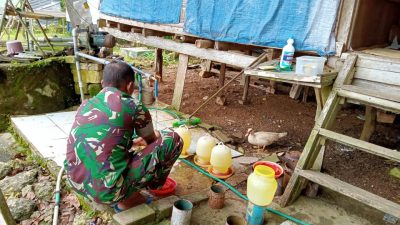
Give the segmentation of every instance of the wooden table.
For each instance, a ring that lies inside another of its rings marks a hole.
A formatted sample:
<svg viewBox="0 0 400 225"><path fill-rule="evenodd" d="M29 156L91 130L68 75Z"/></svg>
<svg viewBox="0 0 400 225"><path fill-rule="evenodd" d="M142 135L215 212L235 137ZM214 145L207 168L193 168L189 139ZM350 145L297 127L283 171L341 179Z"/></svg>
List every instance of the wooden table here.
<svg viewBox="0 0 400 225"><path fill-rule="evenodd" d="M333 83L338 73L339 72L332 72L326 67L324 74L312 75L298 75L293 71L289 71L279 72L272 70L262 70L258 68L268 65L272 65L276 64L276 60L272 61L269 61L261 64L255 68L245 70L244 75L245 75L244 90L242 98L242 102L246 104L247 100L249 87L251 77L256 77L275 81L295 84L302 85L314 88L316 99L317 104L316 119L320 115L321 111L332 88Z"/></svg>

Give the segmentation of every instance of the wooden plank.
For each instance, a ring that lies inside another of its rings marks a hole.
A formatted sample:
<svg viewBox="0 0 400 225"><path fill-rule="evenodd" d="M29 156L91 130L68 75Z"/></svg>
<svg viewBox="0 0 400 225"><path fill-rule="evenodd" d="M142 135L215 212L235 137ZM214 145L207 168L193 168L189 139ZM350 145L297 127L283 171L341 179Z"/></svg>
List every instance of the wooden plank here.
<svg viewBox="0 0 400 225"><path fill-rule="evenodd" d="M192 56L204 59L208 59L217 62L224 63L237 66L244 68L251 64L256 58L256 57L230 52L219 51L214 49L201 49L192 44L182 43L178 43L174 41L165 39L158 37L145 37L141 34L131 33L122 32L117 29L113 28L103 28L104 31L108 32L117 38L118 38L130 41L136 41L142 44L151 46L157 48L178 52L178 53Z"/></svg>
<svg viewBox="0 0 400 225"><path fill-rule="evenodd" d="M354 77L359 79L368 80L376 82L400 86L400 72L393 72L380 70L376 70L367 68L360 67L356 67L356 71Z"/></svg>
<svg viewBox="0 0 400 225"><path fill-rule="evenodd" d="M162 32L162 31L153 30L145 28L143 28L142 31L142 35L146 37L150 36L154 36L161 37L172 35L171 33Z"/></svg>
<svg viewBox="0 0 400 225"><path fill-rule="evenodd" d="M367 205L377 209L381 211L400 218L400 205L381 197L376 195L357 187L344 182L331 176L322 173L309 170L298 170L299 175L305 178L328 188L349 197L357 200Z"/></svg>
<svg viewBox="0 0 400 225"><path fill-rule="evenodd" d="M0 188L0 224L9 225L16 225L16 223L12 216L12 215L8 206L5 198Z"/></svg>
<svg viewBox="0 0 400 225"><path fill-rule="evenodd" d="M370 89L366 89L366 88L353 85L344 85L342 88L343 91L347 91L356 93L384 100L387 100L395 102L400 103L400 86L395 92L391 93L384 89L382 90Z"/></svg>
<svg viewBox="0 0 400 225"><path fill-rule="evenodd" d="M399 59L397 58L383 57L383 56L367 54L362 52L356 51L355 53L357 54L359 59L366 60L370 60L378 62L387 63L395 64L399 64Z"/></svg>
<svg viewBox="0 0 400 225"><path fill-rule="evenodd" d="M359 57L356 64L356 67L368 68L369 69L381 70L385 71L394 72L400 73L400 63L398 62L388 62L382 61L378 59L374 59L362 57Z"/></svg>
<svg viewBox="0 0 400 225"><path fill-rule="evenodd" d="M195 46L198 48L205 48L205 49L209 48L213 48L214 46L214 41L208 40L196 40L195 42Z"/></svg>
<svg viewBox="0 0 400 225"><path fill-rule="evenodd" d="M19 15L24 18L38 19L49 20L54 19L54 16L49 15L40 13L29 12L25 11L21 11L20 13L19 11ZM15 11L11 10L7 10L7 15L12 16L17 16L17 13Z"/></svg>
<svg viewBox="0 0 400 225"><path fill-rule="evenodd" d="M177 110L179 111L181 104L183 93L184 88L185 76L186 75L189 56L184 54L180 54L179 57L179 64L178 66L174 92L171 106Z"/></svg>
<svg viewBox="0 0 400 225"><path fill-rule="evenodd" d="M380 91L385 90L385 92L395 94L399 92L400 91L400 87L398 86L387 84L380 83L366 80L358 79L354 79L352 83L352 85L360 87L367 89Z"/></svg>
<svg viewBox="0 0 400 225"><path fill-rule="evenodd" d="M322 98L321 93L319 88L314 88L314 90L317 106L315 117L315 122L318 119L322 110L323 106Z"/></svg>
<svg viewBox="0 0 400 225"><path fill-rule="evenodd" d="M357 58L357 55L353 54L349 54L351 55L348 55L342 68L339 72L334 84L334 88L339 88L343 85L346 84L350 84L354 74L354 66L356 62Z"/></svg>
<svg viewBox="0 0 400 225"><path fill-rule="evenodd" d="M253 49L260 48L260 47L253 46L249 45L237 44L239 43L224 42L216 41L215 44L214 48L218 50L225 51L231 50L244 51L248 51Z"/></svg>
<svg viewBox="0 0 400 225"><path fill-rule="evenodd" d="M390 58L396 60L396 59L398 60L400 59L400 55L399 51L394 49L385 48L383 47L387 46L387 42L386 40L380 44L384 45L382 47L370 48L367 49L362 51L362 52L376 56L380 56L386 58Z"/></svg>
<svg viewBox="0 0 400 225"><path fill-rule="evenodd" d="M294 99L298 99L299 98L301 93L303 90L304 86L296 84L293 84L292 86L289 94L290 98Z"/></svg>
<svg viewBox="0 0 400 225"><path fill-rule="evenodd" d="M370 106L366 106L365 113L365 120L362 132L360 138L360 140L367 141L369 141L371 136L375 130L376 125L377 113L377 109Z"/></svg>
<svg viewBox="0 0 400 225"><path fill-rule="evenodd" d="M340 96L348 98L347 101L351 103L368 105L371 106L384 110L389 111L396 113L400 113L400 104L389 100L385 100L380 98L373 97L366 95L361 94L345 90L340 90L339 95L340 93Z"/></svg>
<svg viewBox="0 0 400 225"><path fill-rule="evenodd" d="M400 162L400 152L377 145L364 141L344 135L326 129L320 128L319 130L319 134L329 139L342 144L373 154L377 155L381 157L389 159L395 161Z"/></svg>
<svg viewBox="0 0 400 225"><path fill-rule="evenodd" d="M337 31L335 32L337 37L337 41L340 42L344 43L345 47L344 51L350 49L350 44L349 46L350 38L350 33L351 28L354 23L353 22L356 15L357 11L355 11L356 7L356 2L359 2L356 0L342 0L341 3L339 14L338 16Z"/></svg>

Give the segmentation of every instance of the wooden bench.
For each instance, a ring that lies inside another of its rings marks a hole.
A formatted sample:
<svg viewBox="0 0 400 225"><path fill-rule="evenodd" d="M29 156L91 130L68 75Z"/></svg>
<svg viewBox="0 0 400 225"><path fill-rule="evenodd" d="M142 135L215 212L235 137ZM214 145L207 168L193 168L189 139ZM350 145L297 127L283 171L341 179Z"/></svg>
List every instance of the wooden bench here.
<svg viewBox="0 0 400 225"><path fill-rule="evenodd" d="M400 205L396 203L318 171L311 169L324 146L327 139L332 141L355 148L359 150L385 158L396 162L400 162L400 152L384 147L329 130L332 126L341 107L346 102L367 105L367 114L376 108L400 114L400 60L373 56L364 54L349 54L335 81L333 88L319 117L311 133L293 174L281 199L281 205L284 206L294 201L300 194L308 180L326 187L393 216L400 218ZM373 132L371 128L371 123L374 123L374 116L367 116L362 134L369 134Z"/></svg>
<svg viewBox="0 0 400 225"><path fill-rule="evenodd" d="M354 76L351 85L343 85L340 92L344 95L349 95L361 98L357 100L349 100L349 102L359 104L366 104L365 120L364 127L360 137L361 140L368 141L375 129L377 116L377 108L385 111L389 111L395 113L400 113L399 102L400 104L400 60L388 58L387 57L375 56L369 54L359 53L354 68Z"/></svg>
<svg viewBox="0 0 400 225"><path fill-rule="evenodd" d="M309 87L314 88L316 98L317 106L316 117L317 119L321 111L332 88L333 83L338 73L327 68L322 74L314 75L299 75L292 71L277 72L275 71L265 70L259 69L265 66L274 65L279 61L275 60L271 60L261 64L257 67L253 69L248 69L244 71L245 77L244 89L241 101L244 105L247 101L249 86L251 77L256 77L269 80L301 85Z"/></svg>

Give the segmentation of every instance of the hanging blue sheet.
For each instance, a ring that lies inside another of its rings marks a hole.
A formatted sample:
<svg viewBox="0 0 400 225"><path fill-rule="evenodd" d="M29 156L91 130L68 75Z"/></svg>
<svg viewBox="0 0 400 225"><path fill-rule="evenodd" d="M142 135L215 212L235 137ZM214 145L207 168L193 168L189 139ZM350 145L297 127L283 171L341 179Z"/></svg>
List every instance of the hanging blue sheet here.
<svg viewBox="0 0 400 225"><path fill-rule="evenodd" d="M182 5L182 0L103 0L101 3L100 10L102 13L114 16L126 18L135 20L143 22L153 23L168 24L179 23Z"/></svg>
<svg viewBox="0 0 400 225"><path fill-rule="evenodd" d="M295 39L295 46L296 50L309 51L314 51L321 55L335 54L335 39L334 32L337 13L340 0L188 0L186 12L185 26L184 28L186 32L202 37L220 41L234 42L282 48L289 37Z"/></svg>

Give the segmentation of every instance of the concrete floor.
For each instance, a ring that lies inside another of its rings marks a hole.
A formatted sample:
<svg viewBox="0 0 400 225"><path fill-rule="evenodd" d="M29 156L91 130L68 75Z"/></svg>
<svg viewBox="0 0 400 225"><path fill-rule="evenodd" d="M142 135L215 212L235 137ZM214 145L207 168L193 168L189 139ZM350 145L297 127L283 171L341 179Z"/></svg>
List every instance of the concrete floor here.
<svg viewBox="0 0 400 225"><path fill-rule="evenodd" d="M76 112L62 112L35 116L19 117L12 118L12 122L21 136L38 152L45 158L50 159L61 165L65 157L65 153L66 141ZM321 199L314 199L302 197L292 205L282 209L274 203L271 207L310 224L332 225L339 224L370 225L372 223L361 217L347 212L343 209L335 205L333 205ZM230 192L227 192L226 206L220 210L212 210L207 206L207 202L203 202L194 208L192 216L192 224L197 225L204 225L225 224L226 217L230 215L235 215L244 216L247 203L241 200ZM171 177L176 180L178 184L176 192L178 196L197 192L208 189L214 181L206 177L199 172L179 161L172 170ZM248 171L251 166L244 166L239 164L235 158L234 165L235 175L226 181L234 185L244 184L247 178ZM169 127L174 120L171 116L163 112L158 112L158 123L153 125L159 129ZM271 225L282 224L286 219L271 213L266 213L266 224ZM195 144L198 138L206 133L202 128L192 129L193 140L191 147L191 151L195 150ZM159 224L169 224L167 220ZM237 157L237 151L233 154ZM155 117L154 112L152 112L154 119Z"/></svg>
<svg viewBox="0 0 400 225"><path fill-rule="evenodd" d="M61 166L65 158L66 151L67 139L73 123L76 111L72 111L70 112L62 112L30 116L12 117L11 120L18 133L44 158L55 161L57 165ZM173 122L177 121L176 119L167 113L162 111L151 111L154 128L160 130L167 129L172 126ZM207 133L206 131L200 128L191 129L192 137L192 143L188 151L194 153L197 141L199 138ZM242 154L236 151L232 151L232 156L237 157Z"/></svg>

